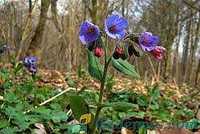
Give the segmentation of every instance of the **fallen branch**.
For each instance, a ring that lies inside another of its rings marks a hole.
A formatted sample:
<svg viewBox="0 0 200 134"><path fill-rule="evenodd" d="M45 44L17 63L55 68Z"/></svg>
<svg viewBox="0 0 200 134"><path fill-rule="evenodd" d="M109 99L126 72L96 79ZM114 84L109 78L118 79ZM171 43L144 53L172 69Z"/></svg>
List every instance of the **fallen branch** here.
<svg viewBox="0 0 200 134"><path fill-rule="evenodd" d="M42 106L50 102L63 94L71 90L78 90L76 88L72 88L70 87L64 90L58 94L54 96L43 102L38 105L41 106Z"/></svg>
<svg viewBox="0 0 200 134"><path fill-rule="evenodd" d="M43 102L38 105L41 106L42 106L52 101L63 94L71 90L78 90L76 88L72 88L70 87L64 90L58 94L52 97L47 100L46 100ZM38 106L35 106L35 107L24 112L25 113L23 114L28 113L34 109L38 108Z"/></svg>
<svg viewBox="0 0 200 134"><path fill-rule="evenodd" d="M72 87L67 88L67 89L63 90L63 91L56 95L48 99L48 100L46 100L45 101L39 104L39 106L42 106L52 101L58 97L71 90L76 90L76 91L80 91L75 88L72 88ZM35 106L35 107L24 112L24 114L27 113L31 111L34 109L38 108L38 106ZM96 108L96 106L93 105L89 105L89 107L91 107L91 108ZM71 113L71 110L70 110L70 113ZM1 100L1 98L0 99ZM1 96L0 96L1 97Z"/></svg>

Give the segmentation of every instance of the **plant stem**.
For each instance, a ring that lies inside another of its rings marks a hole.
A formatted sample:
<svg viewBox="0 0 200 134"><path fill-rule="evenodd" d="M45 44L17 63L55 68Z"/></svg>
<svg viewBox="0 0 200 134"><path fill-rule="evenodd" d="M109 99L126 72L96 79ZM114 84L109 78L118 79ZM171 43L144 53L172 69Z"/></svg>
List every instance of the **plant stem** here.
<svg viewBox="0 0 200 134"><path fill-rule="evenodd" d="M103 77L102 77L100 89L99 101L97 105L97 108L94 119L92 124L91 131L90 133L93 134L95 134L96 127L96 123L98 119L100 112L102 108L103 93L105 85L106 79L108 68L109 65L112 58L111 56L106 63L104 67Z"/></svg>
<svg viewBox="0 0 200 134"><path fill-rule="evenodd" d="M97 106L97 108L94 119L92 123L91 130L90 134L95 134L96 127L96 123L99 117L100 111L101 113L102 105L103 95L106 79L107 75L108 67L112 58L112 57L111 55L107 61L107 57L106 46L104 46L105 56L105 61L103 75L101 80L100 89L99 100ZM106 37L106 44L108 44L107 40L108 41Z"/></svg>

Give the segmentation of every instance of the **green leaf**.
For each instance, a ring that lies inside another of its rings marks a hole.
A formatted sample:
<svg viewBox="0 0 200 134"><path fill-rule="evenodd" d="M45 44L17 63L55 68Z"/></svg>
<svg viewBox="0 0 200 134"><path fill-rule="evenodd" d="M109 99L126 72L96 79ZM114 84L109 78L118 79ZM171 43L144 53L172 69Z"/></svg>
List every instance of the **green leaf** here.
<svg viewBox="0 0 200 134"><path fill-rule="evenodd" d="M4 98L7 102L12 103L17 103L18 101L18 99L16 95L12 92L7 92L4 96Z"/></svg>
<svg viewBox="0 0 200 134"><path fill-rule="evenodd" d="M0 132L2 134L16 134L17 130L17 128L14 128L9 127L2 129Z"/></svg>
<svg viewBox="0 0 200 134"><path fill-rule="evenodd" d="M136 112L130 111L132 112L128 112L128 116L132 117L143 118L144 118L146 113L141 111L137 112Z"/></svg>
<svg viewBox="0 0 200 134"><path fill-rule="evenodd" d="M13 123L19 126L20 129L23 130L27 129L29 126L30 125L25 115L22 111L17 111L15 107L8 106L5 110L6 115L8 115L11 120L12 118L12 123Z"/></svg>
<svg viewBox="0 0 200 134"><path fill-rule="evenodd" d="M143 127L141 127L140 129L139 127L139 130L138 134L147 134L147 129Z"/></svg>
<svg viewBox="0 0 200 134"><path fill-rule="evenodd" d="M107 133L105 132L109 133L112 133L113 129L113 120L101 118L97 121L97 126L98 130L100 130L102 132Z"/></svg>
<svg viewBox="0 0 200 134"><path fill-rule="evenodd" d="M82 97L77 95L74 95L69 97L70 104L70 108L71 108L74 115L77 120L79 120L81 116L81 115L85 114L89 112L89 107L88 105Z"/></svg>
<svg viewBox="0 0 200 134"><path fill-rule="evenodd" d="M81 126L79 125L71 125L70 127L69 125L68 132L68 133L73 134L78 134L80 132L81 128Z"/></svg>
<svg viewBox="0 0 200 134"><path fill-rule="evenodd" d="M139 74L137 73L134 66L130 64L127 60L122 60L121 58L117 59L112 58L112 64L115 69L120 72L131 77L132 78L140 78Z"/></svg>
<svg viewBox="0 0 200 134"><path fill-rule="evenodd" d="M110 93L112 89L115 84L114 75L112 76L107 78L105 86L106 86L106 90L110 91Z"/></svg>
<svg viewBox="0 0 200 134"><path fill-rule="evenodd" d="M88 71L90 75L98 80L101 80L103 75L103 68L101 64L100 63L99 59L93 55L93 53L88 50L87 52L88 54Z"/></svg>
<svg viewBox="0 0 200 134"><path fill-rule="evenodd" d="M60 111L61 112L57 112L53 113L52 118L52 119L54 123L58 123L62 121L64 121L68 119L68 117L67 113Z"/></svg>
<svg viewBox="0 0 200 134"><path fill-rule="evenodd" d="M84 92L80 92L82 93L78 95L82 96L87 103L88 104L96 105L98 103L99 97L98 92L90 91L82 91Z"/></svg>
<svg viewBox="0 0 200 134"><path fill-rule="evenodd" d="M157 85L154 86L154 87L150 89L148 93L151 99L151 102L157 102L158 98L159 100L160 95L160 91Z"/></svg>
<svg viewBox="0 0 200 134"><path fill-rule="evenodd" d="M80 134L81 132L86 133L87 129L87 127L83 124L76 124L72 125L69 125L67 129L67 134Z"/></svg>
<svg viewBox="0 0 200 134"><path fill-rule="evenodd" d="M4 68L0 69L0 78L4 81L9 79L10 75L8 70Z"/></svg>
<svg viewBox="0 0 200 134"><path fill-rule="evenodd" d="M162 121L169 122L171 121L171 115L170 111L160 109L158 110L152 111L151 114L153 117L157 119Z"/></svg>
<svg viewBox="0 0 200 134"><path fill-rule="evenodd" d="M5 128L9 126L9 122L6 120L0 120L1 124L0 122L0 129Z"/></svg>
<svg viewBox="0 0 200 134"><path fill-rule="evenodd" d="M51 120L52 119L51 110L47 108L43 107L39 107L39 108L34 109L33 112L38 114L41 118L47 120Z"/></svg>
<svg viewBox="0 0 200 134"><path fill-rule="evenodd" d="M14 73L16 74L20 71L22 70L23 66L23 64L21 63L16 63L16 65L14 67Z"/></svg>
<svg viewBox="0 0 200 134"><path fill-rule="evenodd" d="M146 96L142 95L141 95L137 97L137 104L142 107L147 107L148 105L148 100Z"/></svg>
<svg viewBox="0 0 200 134"><path fill-rule="evenodd" d="M190 130L195 129L199 129L200 127L200 120L196 119L191 119L191 120L184 123L180 123L179 126L180 127L187 128L188 129L192 129Z"/></svg>
<svg viewBox="0 0 200 134"><path fill-rule="evenodd" d="M138 109L138 105L136 104L129 103L125 102L112 102L114 103L110 103L110 105L115 111L122 112L126 112L131 109Z"/></svg>

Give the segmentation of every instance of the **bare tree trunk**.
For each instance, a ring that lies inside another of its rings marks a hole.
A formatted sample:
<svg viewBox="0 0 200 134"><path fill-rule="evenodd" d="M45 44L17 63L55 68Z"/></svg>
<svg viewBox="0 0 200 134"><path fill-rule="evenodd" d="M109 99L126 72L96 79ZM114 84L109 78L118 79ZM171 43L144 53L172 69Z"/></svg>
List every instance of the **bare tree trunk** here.
<svg viewBox="0 0 200 134"><path fill-rule="evenodd" d="M29 15L31 15L32 11L32 0L29 0Z"/></svg>
<svg viewBox="0 0 200 134"><path fill-rule="evenodd" d="M96 24L97 22L97 7L98 9L97 4L97 0L92 0L92 9L90 11L90 15L92 19L92 22Z"/></svg>
<svg viewBox="0 0 200 134"><path fill-rule="evenodd" d="M60 27L59 24L57 16L57 0L51 0L51 10L53 22L55 26L59 33L60 32L61 33L62 32Z"/></svg>
<svg viewBox="0 0 200 134"><path fill-rule="evenodd" d="M108 12L108 8L109 0L99 0L99 5L98 12L99 10L98 14L98 18L99 18L97 23L102 29L103 27L104 23L101 22L107 17Z"/></svg>
<svg viewBox="0 0 200 134"><path fill-rule="evenodd" d="M41 0L41 8L39 22L37 25L35 32L30 44L28 49L27 51L27 55L32 55L32 54L40 56L40 53L42 52L39 52L40 48L39 48L42 41L42 38L44 31L47 18L47 14L50 4L50 0Z"/></svg>
<svg viewBox="0 0 200 134"><path fill-rule="evenodd" d="M82 0L83 6L83 17L84 15L83 19L85 20L87 17L87 12L89 4L88 6L88 0Z"/></svg>
<svg viewBox="0 0 200 134"><path fill-rule="evenodd" d="M186 35L184 41L183 51L182 56L182 73L179 75L181 75L180 77L182 78L182 82L185 82L187 73L186 74L188 59L188 51L190 43L190 38L191 26L191 22L192 20L191 19L187 21L186 26Z"/></svg>
<svg viewBox="0 0 200 134"><path fill-rule="evenodd" d="M121 6L122 13L123 18L125 15L125 0L122 0L122 8Z"/></svg>
<svg viewBox="0 0 200 134"><path fill-rule="evenodd" d="M195 81L195 85L199 84L198 83L199 76L200 70L200 58L198 61L198 65L196 71Z"/></svg>
<svg viewBox="0 0 200 134"><path fill-rule="evenodd" d="M178 58L179 60L179 47L181 34L181 30L182 30L181 26L181 22L180 21L177 25L177 30L176 34L177 32L177 37L175 43L176 44L176 48L174 54L173 60L172 71L172 77L177 79L175 80L178 81L178 72L179 68L178 70L179 63ZM179 14L177 17L177 22L180 17Z"/></svg>
<svg viewBox="0 0 200 134"><path fill-rule="evenodd" d="M193 69L194 62L195 60L194 59L197 48L198 47L199 37L200 33L199 35L200 29L200 11L198 14L198 21L196 25L198 25L196 27L195 36L194 43L191 48L191 57L190 61L191 59L190 68L188 71L189 71L189 80L192 81L194 77L192 76L194 76L193 72L194 74Z"/></svg>

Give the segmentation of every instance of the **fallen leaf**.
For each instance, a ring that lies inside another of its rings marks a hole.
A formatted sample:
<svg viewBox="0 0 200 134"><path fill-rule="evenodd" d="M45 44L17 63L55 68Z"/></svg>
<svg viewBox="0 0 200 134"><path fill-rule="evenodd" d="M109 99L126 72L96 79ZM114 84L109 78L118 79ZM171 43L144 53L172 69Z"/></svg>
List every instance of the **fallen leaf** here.
<svg viewBox="0 0 200 134"><path fill-rule="evenodd" d="M45 129L44 125L40 123L36 123L35 126L37 129L34 129L34 133L37 134L47 134Z"/></svg>

